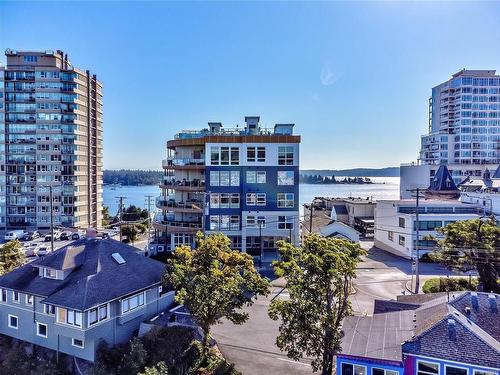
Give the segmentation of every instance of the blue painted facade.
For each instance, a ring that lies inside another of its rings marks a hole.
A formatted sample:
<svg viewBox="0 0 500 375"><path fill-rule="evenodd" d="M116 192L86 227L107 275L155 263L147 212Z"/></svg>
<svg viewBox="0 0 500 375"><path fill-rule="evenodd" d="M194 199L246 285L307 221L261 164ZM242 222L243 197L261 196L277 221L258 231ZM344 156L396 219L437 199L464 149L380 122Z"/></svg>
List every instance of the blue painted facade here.
<svg viewBox="0 0 500 375"><path fill-rule="evenodd" d="M394 361L379 359L361 357L339 354L337 356L336 363L337 375L380 375L373 372L375 370L393 371L390 373L384 375L406 375L403 367L403 363L399 361ZM350 366L361 366L364 372L360 373L358 371L354 371L354 367Z"/></svg>
<svg viewBox="0 0 500 375"><path fill-rule="evenodd" d="M446 375L446 371L447 367L462 369L466 371L465 375L482 375L486 374L499 375L500 373L500 369L496 368L474 365L458 362L453 361L449 361L438 358L428 357L412 355L405 355L404 362L405 375L418 375L418 366L419 362L422 362L435 364L440 367L438 367L438 375Z"/></svg>

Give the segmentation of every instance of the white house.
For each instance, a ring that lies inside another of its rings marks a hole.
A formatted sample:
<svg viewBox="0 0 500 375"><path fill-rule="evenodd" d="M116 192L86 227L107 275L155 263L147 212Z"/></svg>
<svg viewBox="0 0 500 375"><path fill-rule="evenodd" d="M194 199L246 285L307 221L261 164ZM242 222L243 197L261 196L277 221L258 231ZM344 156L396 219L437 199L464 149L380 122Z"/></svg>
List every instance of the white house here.
<svg viewBox="0 0 500 375"><path fill-rule="evenodd" d="M415 256L416 228L415 222L416 202L413 198L403 200L378 200L375 209L375 225L374 246L406 258L411 258ZM429 235L437 236L435 229L446 225L452 222L479 218L480 208L474 204L468 204L455 200L421 199L419 203L419 252L420 256L434 248L435 243L424 238Z"/></svg>

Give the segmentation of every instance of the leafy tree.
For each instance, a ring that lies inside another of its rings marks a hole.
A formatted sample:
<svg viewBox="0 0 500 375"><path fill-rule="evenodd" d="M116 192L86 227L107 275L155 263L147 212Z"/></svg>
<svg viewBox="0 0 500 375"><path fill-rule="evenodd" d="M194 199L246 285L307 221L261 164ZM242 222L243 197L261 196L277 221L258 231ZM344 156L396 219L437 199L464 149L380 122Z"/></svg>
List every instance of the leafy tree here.
<svg viewBox="0 0 500 375"><path fill-rule="evenodd" d="M140 338L135 336L130 342L130 348L129 352L124 355L120 364L117 369L117 373L121 375L136 375L144 366L146 362L147 353Z"/></svg>
<svg viewBox="0 0 500 375"><path fill-rule="evenodd" d="M111 220L111 218L109 212L109 208L108 206L104 206L102 209L102 224L103 226L107 226L110 224Z"/></svg>
<svg viewBox="0 0 500 375"><path fill-rule="evenodd" d="M134 225L128 225L123 227L122 228L122 235L125 236L130 240L128 241L134 242L137 238L138 235L138 231Z"/></svg>
<svg viewBox="0 0 500 375"><path fill-rule="evenodd" d="M32 357L28 355L22 344L21 345L17 345L11 348L3 355L3 359L1 369L1 373L13 375L22 375L29 374L33 365Z"/></svg>
<svg viewBox="0 0 500 375"><path fill-rule="evenodd" d="M274 320L281 319L278 336L276 340L276 345L292 359L299 360L305 354L314 358L311 364L314 371L320 370L325 375L332 375L334 357L341 349L341 321L352 312L348 299L351 279L356 277L355 271L360 255L366 253L359 245L343 239L322 237L316 234L306 236L302 247L298 248L287 242L279 241L278 244L281 260L274 263L275 274L285 278L289 299L275 299L270 303L269 316Z"/></svg>
<svg viewBox="0 0 500 375"><path fill-rule="evenodd" d="M22 251L22 247L21 243L17 240L13 240L5 244L0 250L0 270L1 274L7 273L24 264L26 259L24 254Z"/></svg>
<svg viewBox="0 0 500 375"><path fill-rule="evenodd" d="M483 289L487 291L499 291L498 281L500 274L500 228L493 219L472 219L474 220L456 221L436 230L445 237L442 239L431 238L437 242L438 249L432 253L431 258L440 262L449 268L464 271L477 270L480 280L483 285Z"/></svg>
<svg viewBox="0 0 500 375"><path fill-rule="evenodd" d="M170 373L167 366L164 362L160 362L155 365L151 367L146 367L143 372L142 372L137 375L169 375Z"/></svg>
<svg viewBox="0 0 500 375"><path fill-rule="evenodd" d="M173 286L176 290L176 301L185 305L203 331L204 335L202 343L203 356L206 360L208 353L208 343L211 327L219 322L224 317L235 324L243 324L248 318L248 313L241 310L244 306L253 305L253 295L267 295L269 288L268 281L259 275L254 266L252 257L247 254L231 250L229 238L221 233L212 234L204 238L202 232L197 232L197 247L193 250L187 246L178 246L174 253L174 257L168 264L164 275L163 282Z"/></svg>

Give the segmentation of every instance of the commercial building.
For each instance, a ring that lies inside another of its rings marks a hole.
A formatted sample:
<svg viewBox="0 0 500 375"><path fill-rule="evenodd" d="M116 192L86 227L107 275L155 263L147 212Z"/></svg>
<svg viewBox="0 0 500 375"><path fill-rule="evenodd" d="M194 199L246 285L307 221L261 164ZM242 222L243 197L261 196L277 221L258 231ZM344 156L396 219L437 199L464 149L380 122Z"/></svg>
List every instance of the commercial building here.
<svg viewBox="0 0 500 375"><path fill-rule="evenodd" d="M233 248L256 255L266 251L275 251L277 240L286 239L294 243L299 243L299 152L300 136L293 134L294 124L276 124L272 130L261 128L259 116L246 116L245 126L226 130L220 122L209 122L207 128L200 131L182 131L167 143L167 159L162 162L165 174L161 187L162 194L157 201L157 207L162 211L155 217L156 240L151 246L151 252L170 251L183 244L193 246L195 233L200 230L206 233L223 232L231 238Z"/></svg>
<svg viewBox="0 0 500 375"><path fill-rule="evenodd" d="M398 296L397 301L375 301L374 316L352 316L344 318L343 327L342 351L337 356L337 375L498 375L500 371L500 336L498 312L500 296L495 294L468 292L462 293L457 292L449 297L444 293L434 294Z"/></svg>
<svg viewBox="0 0 500 375"><path fill-rule="evenodd" d="M42 258L36 260L0 277L0 333L24 341L88 361L94 361L96 350L102 341L111 346L126 342L138 331L141 323L173 307L174 291L162 288L161 281L166 266L162 263L148 258L138 253L135 248L111 239L101 240L94 238L86 238L74 242Z"/></svg>
<svg viewBox="0 0 500 375"><path fill-rule="evenodd" d="M53 224L68 227L101 227L102 212L102 85L90 71L76 68L70 62L67 55L61 51L34 52L30 51L15 51L8 49L6 53L7 65L0 68L0 229L44 229L50 226L50 198L52 189Z"/></svg>
<svg viewBox="0 0 500 375"><path fill-rule="evenodd" d="M468 176L481 177L486 169L495 170L500 162L500 76L496 74L495 70L464 70L454 73L452 78L432 89L432 95L429 101L429 125L428 134L421 137L421 148L418 163L401 165L401 179L400 192L401 198L408 198L411 194L406 190L427 187L440 165L447 165L453 179L457 184Z"/></svg>
<svg viewBox="0 0 500 375"><path fill-rule="evenodd" d="M493 215L498 218L500 218L500 165L492 175L488 170L484 173L483 178L473 178L469 177L460 184L459 188L461 192L460 197L460 201L466 203L475 204L480 207L485 215Z"/></svg>

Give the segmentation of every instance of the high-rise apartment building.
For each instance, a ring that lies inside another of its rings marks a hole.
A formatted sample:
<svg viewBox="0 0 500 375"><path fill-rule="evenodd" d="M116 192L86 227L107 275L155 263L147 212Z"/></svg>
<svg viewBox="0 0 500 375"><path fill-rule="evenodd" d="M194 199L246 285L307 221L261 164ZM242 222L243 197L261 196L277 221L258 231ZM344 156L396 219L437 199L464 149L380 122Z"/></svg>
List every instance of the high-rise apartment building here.
<svg viewBox="0 0 500 375"><path fill-rule="evenodd" d="M195 232L202 231L206 233L223 232L231 239L233 248L256 255L262 252L276 250L276 242L282 238L297 244L299 240L299 150L300 136L293 135L293 124L276 124L272 130L261 129L258 116L247 116L244 128L224 129L221 123L214 122L208 123L208 128L198 131L182 131L167 143L167 159L162 162L165 174L161 187L162 194L157 201L157 207L162 211L155 219L154 226L157 232L154 248L158 251L172 250L182 244L193 245Z"/></svg>
<svg viewBox="0 0 500 375"><path fill-rule="evenodd" d="M16 51L8 49L5 54L8 64L0 69L0 229L44 229L50 226L50 198L52 194L53 224L68 227L100 227L102 219L102 84L87 70L81 70L73 66L63 51L46 51L42 52Z"/></svg>
<svg viewBox="0 0 500 375"><path fill-rule="evenodd" d="M401 165L401 197L410 197L406 190L418 187L425 188L429 185L440 165L447 165L454 181L458 183L468 176L481 177L486 170L495 170L500 162L500 75L496 75L494 70L463 70L453 74L452 78L432 89L432 95L429 101L429 133L421 137L421 147L419 161L411 165Z"/></svg>

